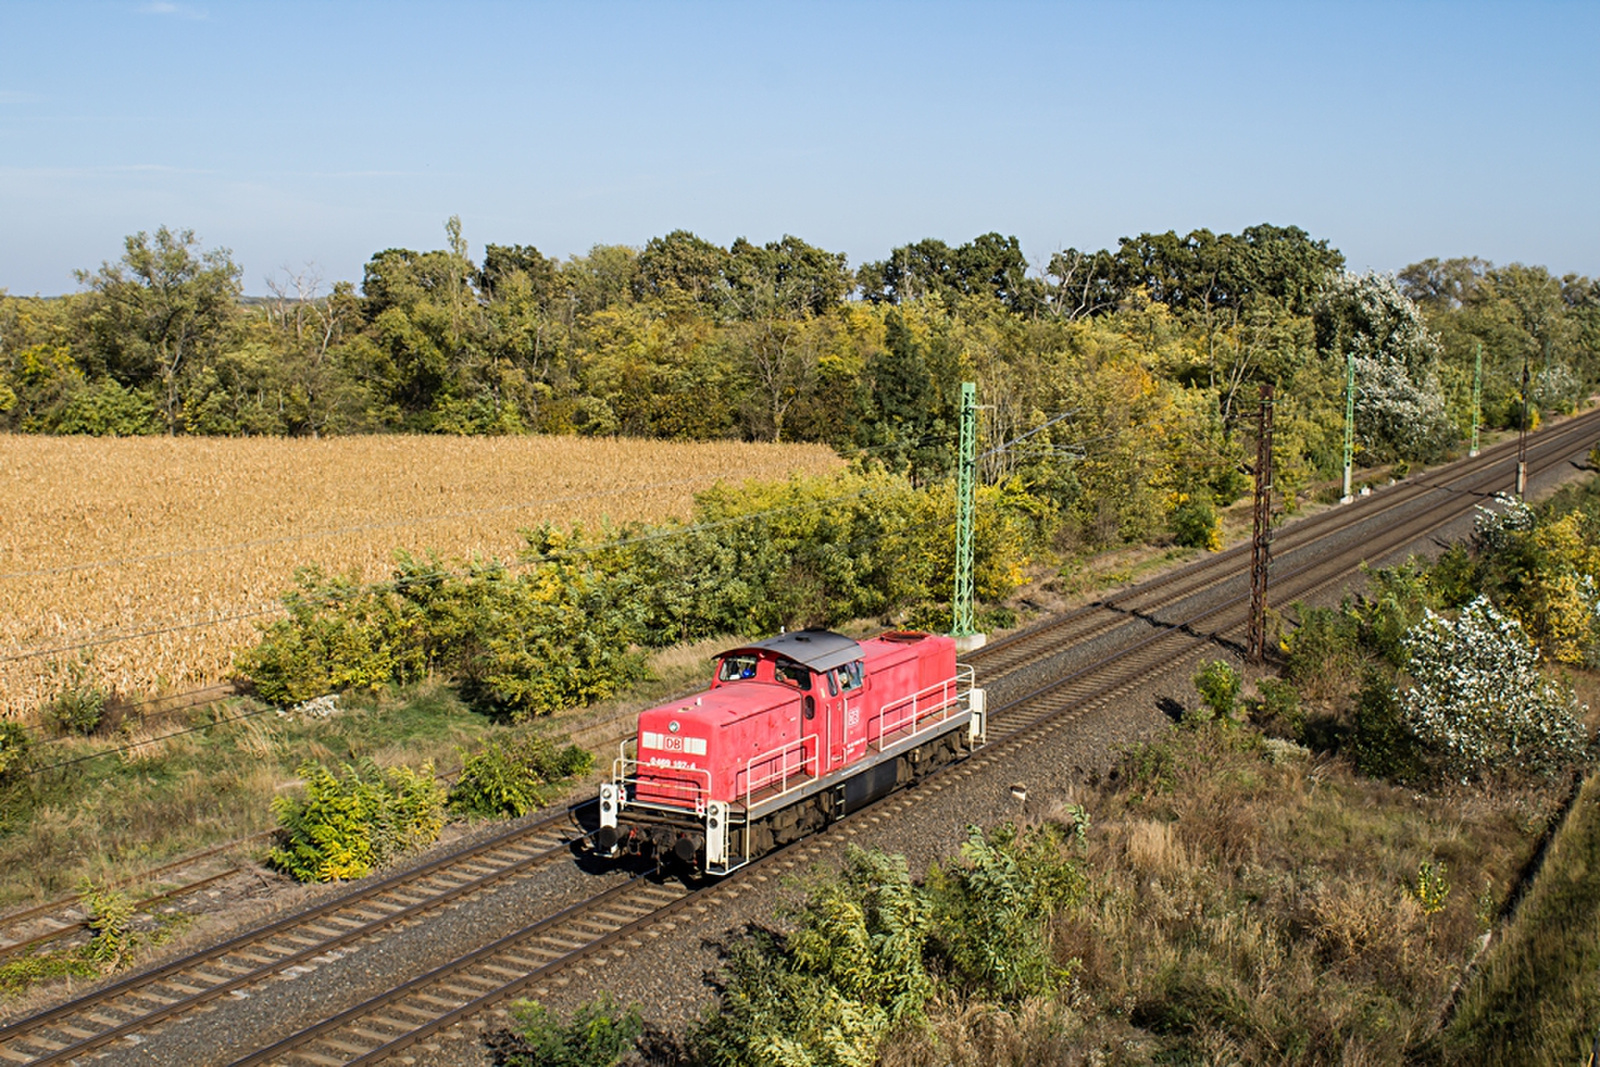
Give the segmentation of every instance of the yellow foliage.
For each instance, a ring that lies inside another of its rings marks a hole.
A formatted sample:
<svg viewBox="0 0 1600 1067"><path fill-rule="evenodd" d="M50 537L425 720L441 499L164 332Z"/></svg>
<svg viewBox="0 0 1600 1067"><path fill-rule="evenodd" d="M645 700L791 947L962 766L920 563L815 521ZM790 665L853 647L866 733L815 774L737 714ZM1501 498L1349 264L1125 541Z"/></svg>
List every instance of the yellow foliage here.
<svg viewBox="0 0 1600 1067"><path fill-rule="evenodd" d="M1595 596L1600 584L1600 547L1585 541L1581 516L1573 511L1557 520L1541 523L1531 536L1542 564L1534 576L1525 612L1532 618L1518 620L1536 634L1556 661L1573 664L1583 664L1585 650L1595 635Z"/></svg>

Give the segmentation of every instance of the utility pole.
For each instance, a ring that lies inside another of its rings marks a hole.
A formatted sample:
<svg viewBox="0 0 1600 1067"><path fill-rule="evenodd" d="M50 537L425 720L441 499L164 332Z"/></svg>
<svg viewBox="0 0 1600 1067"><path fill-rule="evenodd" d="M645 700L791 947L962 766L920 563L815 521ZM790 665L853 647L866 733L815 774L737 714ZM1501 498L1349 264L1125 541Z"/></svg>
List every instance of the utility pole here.
<svg viewBox="0 0 1600 1067"><path fill-rule="evenodd" d="M1475 370L1473 390L1471 440L1469 452L1469 457L1476 457L1479 453L1479 429L1481 421L1482 363L1482 346L1481 341L1475 344Z"/></svg>
<svg viewBox="0 0 1600 1067"><path fill-rule="evenodd" d="M973 608L974 586L973 578L976 463L976 413L975 382L963 382L961 388L957 498L955 585L952 603L952 636L968 648L980 647L982 642L976 632Z"/></svg>
<svg viewBox="0 0 1600 1067"><path fill-rule="evenodd" d="M1346 405L1343 452L1343 494L1340 502L1345 505L1353 501L1353 427L1355 380L1355 366L1353 350L1347 353L1346 396Z"/></svg>
<svg viewBox="0 0 1600 1067"><path fill-rule="evenodd" d="M1530 379L1527 354L1524 352L1521 386L1521 413L1515 483L1515 492L1519 499L1525 499L1527 474L1527 440L1529 425L1529 410L1528 395Z"/></svg>
<svg viewBox="0 0 1600 1067"><path fill-rule="evenodd" d="M1247 657L1251 664L1260 665L1264 660L1269 563L1270 565L1272 469L1273 386L1269 383L1261 385L1256 464L1254 470L1255 486L1251 581L1251 602L1248 629Z"/></svg>

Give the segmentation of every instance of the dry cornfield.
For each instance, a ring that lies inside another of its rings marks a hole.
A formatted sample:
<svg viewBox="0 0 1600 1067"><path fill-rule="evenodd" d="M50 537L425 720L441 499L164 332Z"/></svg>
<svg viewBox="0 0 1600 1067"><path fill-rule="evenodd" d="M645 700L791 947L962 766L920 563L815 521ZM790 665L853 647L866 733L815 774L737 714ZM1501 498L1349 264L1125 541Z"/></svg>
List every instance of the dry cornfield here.
<svg viewBox="0 0 1600 1067"><path fill-rule="evenodd" d="M191 691L229 677L234 652L254 642L258 624L277 615L279 596L291 587L295 567L311 565L372 580L389 575L395 550L436 551L448 559L512 556L522 544L518 531L549 522L561 527L688 516L694 493L716 484L836 470L842 463L827 447L731 443L674 443L562 437L464 438L385 436L312 440L165 438L109 439L0 436L0 490L8 504L0 521L0 715L29 719L58 688L67 665L87 658L98 683L135 697Z"/></svg>

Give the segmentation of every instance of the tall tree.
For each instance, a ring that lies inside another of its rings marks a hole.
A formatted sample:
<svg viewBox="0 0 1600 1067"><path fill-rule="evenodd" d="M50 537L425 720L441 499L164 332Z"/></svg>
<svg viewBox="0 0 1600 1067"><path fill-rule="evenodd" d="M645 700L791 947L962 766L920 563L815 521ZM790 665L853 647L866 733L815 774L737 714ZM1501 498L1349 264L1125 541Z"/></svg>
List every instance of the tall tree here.
<svg viewBox="0 0 1600 1067"><path fill-rule="evenodd" d="M719 300L730 262L729 251L682 229L649 240L639 256L635 290L639 297L667 298L676 291L697 303L712 303Z"/></svg>
<svg viewBox="0 0 1600 1067"><path fill-rule="evenodd" d="M789 410L811 388L830 327L821 316L838 305L851 284L843 253L830 253L787 234L782 240L759 247L741 237L732 244L722 305L731 322L732 342L743 352L745 368L761 401L758 432L780 442Z"/></svg>
<svg viewBox="0 0 1600 1067"><path fill-rule="evenodd" d="M543 306L548 304L557 287L557 263L541 254L533 245L503 245L489 244L485 246L483 262L477 273L476 284L483 298L491 302L500 299L513 276L519 274L525 279L529 293Z"/></svg>
<svg viewBox="0 0 1600 1067"><path fill-rule="evenodd" d="M88 328L102 368L126 387L153 381L158 384L161 412L168 434L180 430L181 413L179 402L182 376L198 370L220 350L239 316L240 272L227 248L202 251L193 230L172 231L163 225L152 238L142 231L125 239L125 252L118 263L104 263L98 272L77 271L78 282L89 287L92 295L86 303Z"/></svg>
<svg viewBox="0 0 1600 1067"><path fill-rule="evenodd" d="M894 249L887 260L863 265L857 276L864 296L875 302L902 304L936 293L949 301L959 296L989 296L1016 313L1033 314L1044 307L1045 287L1039 280L1028 278L1028 265L1016 237L990 232L954 249L943 241L931 238Z"/></svg>

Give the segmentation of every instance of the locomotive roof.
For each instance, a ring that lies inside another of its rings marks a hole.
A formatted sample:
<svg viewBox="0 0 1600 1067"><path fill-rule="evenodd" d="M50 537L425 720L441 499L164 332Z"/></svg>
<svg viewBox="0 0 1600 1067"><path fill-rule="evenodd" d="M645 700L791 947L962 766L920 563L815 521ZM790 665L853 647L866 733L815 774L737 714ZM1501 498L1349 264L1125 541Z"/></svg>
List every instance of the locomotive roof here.
<svg viewBox="0 0 1600 1067"><path fill-rule="evenodd" d="M826 671L862 658L864 653L860 644L854 640L831 631L809 629L780 634L752 644L729 650L722 656L751 651L767 651L785 656L817 671Z"/></svg>

